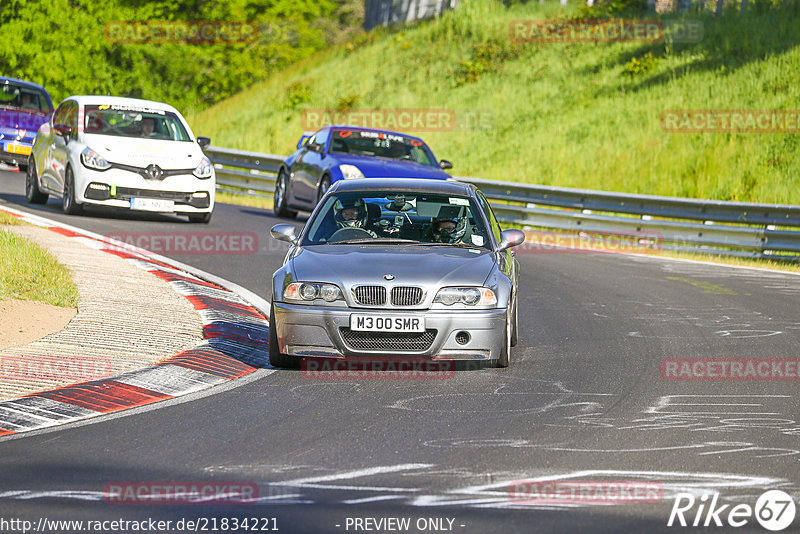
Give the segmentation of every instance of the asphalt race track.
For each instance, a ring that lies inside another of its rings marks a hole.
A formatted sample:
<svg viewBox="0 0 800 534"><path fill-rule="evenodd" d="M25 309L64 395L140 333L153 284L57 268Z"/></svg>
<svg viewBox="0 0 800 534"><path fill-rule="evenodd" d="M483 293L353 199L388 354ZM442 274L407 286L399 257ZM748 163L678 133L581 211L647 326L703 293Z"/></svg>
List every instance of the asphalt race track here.
<svg viewBox="0 0 800 534"><path fill-rule="evenodd" d="M662 379L661 360L668 358L795 358L800 346L800 276L617 254L521 251L520 338L509 368L458 372L448 380L310 380L293 370L251 377L194 397L43 432L0 440L0 518L101 520L124 519L273 518L280 532L377 532L372 523L354 519L411 518L411 532L526 533L699 531L694 528L666 527L677 493L719 494L719 504L753 504L765 490L780 489L797 498L800 494L800 409L797 380L689 381ZM264 210L220 204L210 225L192 225L177 217L96 212L83 216L64 216L56 199L43 206L25 206L23 175L0 171L0 205L10 205L102 234L129 232L235 232L258 237L258 252L246 254L163 254L226 278L269 300L270 275L281 263L287 246L268 238L269 227L280 221ZM258 504L122 505L104 501L104 487L119 481L203 481L255 483L259 488ZM656 502L555 503L515 497L513 481L543 480L652 483L661 489ZM768 532L753 519L736 532ZM687 521L694 522L697 506L686 512ZM731 532L727 523L708 532ZM800 517L785 532L800 530Z"/></svg>

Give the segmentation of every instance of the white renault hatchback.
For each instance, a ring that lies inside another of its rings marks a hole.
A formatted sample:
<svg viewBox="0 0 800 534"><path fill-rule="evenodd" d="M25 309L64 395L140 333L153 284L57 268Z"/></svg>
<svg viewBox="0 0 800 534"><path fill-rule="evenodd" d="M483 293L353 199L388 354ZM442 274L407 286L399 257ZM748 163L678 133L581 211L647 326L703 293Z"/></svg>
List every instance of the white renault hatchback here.
<svg viewBox="0 0 800 534"><path fill-rule="evenodd" d="M196 138L180 113L167 104L137 99L103 96L71 96L61 103L50 120L41 126L37 133L29 160L26 182L26 197L29 203L45 203L50 195L62 199L63 212L78 214L84 205L100 205L134 210L187 215L190 221L206 223L210 221L214 206L215 174L213 166L202 150L211 141L207 138Z"/></svg>

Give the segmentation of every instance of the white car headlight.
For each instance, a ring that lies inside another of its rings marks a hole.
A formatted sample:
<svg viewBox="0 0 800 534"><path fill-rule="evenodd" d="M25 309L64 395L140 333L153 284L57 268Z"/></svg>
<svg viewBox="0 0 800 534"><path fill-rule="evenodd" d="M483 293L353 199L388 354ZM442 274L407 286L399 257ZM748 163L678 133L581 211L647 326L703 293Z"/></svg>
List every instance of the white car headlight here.
<svg viewBox="0 0 800 534"><path fill-rule="evenodd" d="M88 168L101 171L111 168L111 164L91 148L87 147L81 153L80 159L83 165Z"/></svg>
<svg viewBox="0 0 800 534"><path fill-rule="evenodd" d="M339 167L344 179L355 179L364 178L363 174L357 166L353 165L345 164L339 165Z"/></svg>
<svg viewBox="0 0 800 534"><path fill-rule="evenodd" d="M483 287L447 287L439 290L433 302L451 306L458 303L470 306L492 306L497 304L497 297L491 289Z"/></svg>
<svg viewBox="0 0 800 534"><path fill-rule="evenodd" d="M324 283L293 282L288 285L284 291L284 299L291 301L313 301L319 299L329 302L333 302L337 300L343 300L341 291L337 285Z"/></svg>
<svg viewBox="0 0 800 534"><path fill-rule="evenodd" d="M193 172L194 176L200 179L207 179L211 178L213 171L213 167L212 163L208 157L204 156L201 160L199 164Z"/></svg>

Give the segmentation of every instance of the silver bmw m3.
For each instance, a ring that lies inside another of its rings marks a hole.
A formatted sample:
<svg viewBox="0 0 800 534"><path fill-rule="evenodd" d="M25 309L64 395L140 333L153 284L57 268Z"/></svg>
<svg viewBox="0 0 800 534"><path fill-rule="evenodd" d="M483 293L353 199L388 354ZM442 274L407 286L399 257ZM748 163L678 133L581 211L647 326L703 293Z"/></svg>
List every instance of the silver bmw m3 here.
<svg viewBox="0 0 800 534"><path fill-rule="evenodd" d="M516 345L518 264L511 249L524 241L525 233L514 229L502 231L484 195L472 185L453 181L375 178L338 181L325 195L299 234L293 225L281 224L272 227L271 236L292 244L282 267L273 274L273 298L270 319L269 360L276 367L296 367L303 358L420 358L435 361L482 360L500 367L508 367L512 345Z"/></svg>

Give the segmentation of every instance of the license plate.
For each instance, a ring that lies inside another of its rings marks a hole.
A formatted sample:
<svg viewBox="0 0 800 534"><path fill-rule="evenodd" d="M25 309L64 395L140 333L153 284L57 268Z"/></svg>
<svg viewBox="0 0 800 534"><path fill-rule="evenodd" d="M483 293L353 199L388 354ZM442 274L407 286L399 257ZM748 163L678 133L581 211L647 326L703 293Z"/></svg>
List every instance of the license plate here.
<svg viewBox="0 0 800 534"><path fill-rule="evenodd" d="M130 198L130 205L131 209L136 210L162 212L174 212L174 201L169 200L138 198Z"/></svg>
<svg viewBox="0 0 800 534"><path fill-rule="evenodd" d="M31 152L31 148L30 146L14 144L5 144L5 152L10 153L24 155L29 155Z"/></svg>
<svg viewBox="0 0 800 534"><path fill-rule="evenodd" d="M425 324L424 317L414 316L401 316L352 314L350 317L350 328L355 331L388 332L425 332Z"/></svg>

